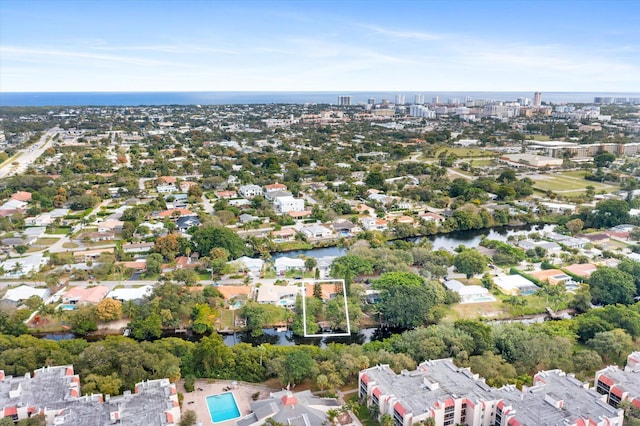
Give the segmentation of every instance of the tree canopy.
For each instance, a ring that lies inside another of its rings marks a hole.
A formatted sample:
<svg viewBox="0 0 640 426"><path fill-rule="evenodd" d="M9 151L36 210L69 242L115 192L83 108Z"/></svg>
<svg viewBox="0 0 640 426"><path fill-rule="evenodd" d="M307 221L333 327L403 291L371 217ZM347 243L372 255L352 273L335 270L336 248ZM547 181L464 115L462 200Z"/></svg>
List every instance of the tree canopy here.
<svg viewBox="0 0 640 426"><path fill-rule="evenodd" d="M381 291L379 309L386 323L392 327L405 328L411 328L430 323L434 320L434 309L437 304L444 302L445 298L445 290L438 282L426 281L421 277L412 273L398 272L391 272L384 274L373 283L373 288Z"/></svg>

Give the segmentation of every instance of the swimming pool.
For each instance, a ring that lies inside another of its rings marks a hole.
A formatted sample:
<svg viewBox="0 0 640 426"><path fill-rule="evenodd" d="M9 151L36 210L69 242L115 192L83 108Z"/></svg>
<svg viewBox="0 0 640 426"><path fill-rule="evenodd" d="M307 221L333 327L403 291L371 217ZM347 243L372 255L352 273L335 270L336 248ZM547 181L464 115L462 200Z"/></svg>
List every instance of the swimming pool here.
<svg viewBox="0 0 640 426"><path fill-rule="evenodd" d="M61 306L60 304L58 309L67 311L74 310L78 307L74 304L61 304Z"/></svg>
<svg viewBox="0 0 640 426"><path fill-rule="evenodd" d="M221 394L213 395L206 397L207 404L213 424L214 423L222 422L240 417L240 412L233 393L229 392L226 392Z"/></svg>

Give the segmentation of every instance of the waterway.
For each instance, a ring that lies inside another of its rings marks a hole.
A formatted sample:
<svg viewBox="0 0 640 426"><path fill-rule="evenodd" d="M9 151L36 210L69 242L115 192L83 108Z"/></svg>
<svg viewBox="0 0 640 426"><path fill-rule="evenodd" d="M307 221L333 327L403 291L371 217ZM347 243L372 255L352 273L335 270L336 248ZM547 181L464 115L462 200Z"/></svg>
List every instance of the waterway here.
<svg viewBox="0 0 640 426"><path fill-rule="evenodd" d="M288 346L305 344L326 347L329 343L361 344L384 339L400 331L376 328L366 328L348 337L337 337L307 338L295 336L292 331L278 331L274 329L263 329L263 333L259 336L253 336L247 332L238 332L223 336L224 343L229 347L239 343L248 343L255 346L267 343L280 346ZM505 241L511 236L526 235L535 232L542 234L553 231L556 225L524 225L520 226L508 226L477 230L460 231L423 237L408 238L409 241L416 242L425 237L432 242L434 250L441 249L452 251L460 245L467 247L478 247L484 237L494 240ZM294 258L300 256L319 258L326 256L344 256L348 249L339 247L324 247L314 249L293 251L273 254L273 259L285 256ZM71 333L53 333L39 336L46 339L57 340L70 339L76 337ZM190 334L166 334L162 337L177 337L195 341L199 340L201 336ZM534 319L517 319L513 321L529 322L542 321L545 315L541 314ZM101 340L104 335L91 335L84 338L89 341Z"/></svg>
<svg viewBox="0 0 640 426"><path fill-rule="evenodd" d="M434 250L443 249L451 251L461 245L470 248L478 247L480 243L485 236L489 239L494 240L505 241L512 236L527 235L534 232L542 234L554 231L555 225L550 224L542 225L528 224L530 225L512 226L506 226L475 230L459 231L422 237L416 237L408 238L407 241L416 242L424 238L432 242ZM346 254L348 249L335 246L303 250L299 250L272 254L273 259L284 257L288 257L295 258L300 256L307 257L320 258L326 256L334 256L338 257Z"/></svg>

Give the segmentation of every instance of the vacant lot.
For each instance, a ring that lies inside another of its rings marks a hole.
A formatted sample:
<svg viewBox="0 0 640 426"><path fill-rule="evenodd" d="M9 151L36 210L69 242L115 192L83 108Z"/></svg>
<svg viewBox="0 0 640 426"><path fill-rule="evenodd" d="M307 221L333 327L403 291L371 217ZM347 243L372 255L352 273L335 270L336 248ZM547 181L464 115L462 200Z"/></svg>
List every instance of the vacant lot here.
<svg viewBox="0 0 640 426"><path fill-rule="evenodd" d="M567 195L578 195L584 192L587 186L593 186L597 194L602 191L611 192L619 190L619 186L585 180L582 176L585 172L577 171L572 172L562 172L555 174L536 174L529 177L535 181L534 187L543 191L550 190L558 194Z"/></svg>

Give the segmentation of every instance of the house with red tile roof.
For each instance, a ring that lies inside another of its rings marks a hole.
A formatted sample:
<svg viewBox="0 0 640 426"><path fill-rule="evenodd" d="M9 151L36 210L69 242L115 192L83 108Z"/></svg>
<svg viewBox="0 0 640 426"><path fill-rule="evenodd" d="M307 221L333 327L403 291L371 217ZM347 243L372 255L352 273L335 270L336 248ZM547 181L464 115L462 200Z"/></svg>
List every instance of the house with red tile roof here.
<svg viewBox="0 0 640 426"><path fill-rule="evenodd" d="M74 304L79 305L90 304L94 305L99 303L106 296L110 289L106 286L84 287L78 287L71 287L67 292L62 295L62 301L67 304Z"/></svg>
<svg viewBox="0 0 640 426"><path fill-rule="evenodd" d="M23 191L19 191L13 194L12 194L10 198L14 200L22 201L23 202L27 202L31 201L33 195L29 192Z"/></svg>

